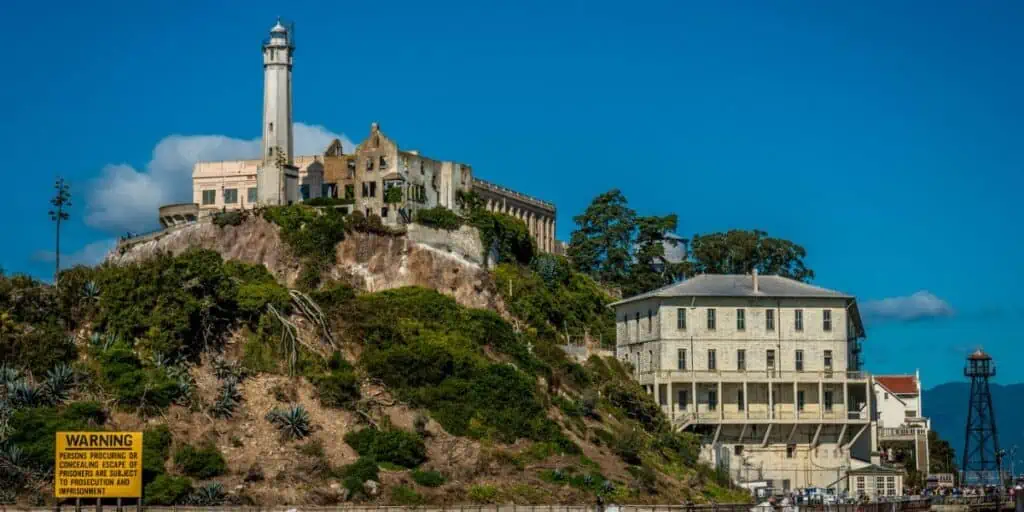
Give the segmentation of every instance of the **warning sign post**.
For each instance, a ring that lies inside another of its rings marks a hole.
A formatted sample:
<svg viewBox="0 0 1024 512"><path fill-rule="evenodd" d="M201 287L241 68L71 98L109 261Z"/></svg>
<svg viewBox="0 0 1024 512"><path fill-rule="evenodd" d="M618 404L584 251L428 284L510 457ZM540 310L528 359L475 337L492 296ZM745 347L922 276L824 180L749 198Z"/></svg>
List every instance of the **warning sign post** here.
<svg viewBox="0 0 1024 512"><path fill-rule="evenodd" d="M57 432L56 437L56 452L54 489L56 498L141 498L143 433L139 432Z"/></svg>

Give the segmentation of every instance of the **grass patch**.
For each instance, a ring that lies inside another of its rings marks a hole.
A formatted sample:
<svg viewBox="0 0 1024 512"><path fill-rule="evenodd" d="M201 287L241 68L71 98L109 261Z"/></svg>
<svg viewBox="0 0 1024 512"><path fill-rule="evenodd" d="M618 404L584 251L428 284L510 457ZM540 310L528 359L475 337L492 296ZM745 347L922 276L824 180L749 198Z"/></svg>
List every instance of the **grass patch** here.
<svg viewBox="0 0 1024 512"><path fill-rule="evenodd" d="M437 471L429 470L414 470L411 475L414 481L418 484L427 487L438 487L444 484L446 480L443 474Z"/></svg>

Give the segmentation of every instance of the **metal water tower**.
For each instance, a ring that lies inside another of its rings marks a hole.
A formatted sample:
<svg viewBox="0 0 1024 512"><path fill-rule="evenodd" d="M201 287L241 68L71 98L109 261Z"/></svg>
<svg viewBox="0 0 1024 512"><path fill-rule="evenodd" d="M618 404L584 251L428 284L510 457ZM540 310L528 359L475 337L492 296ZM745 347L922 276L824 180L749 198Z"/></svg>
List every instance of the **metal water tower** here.
<svg viewBox="0 0 1024 512"><path fill-rule="evenodd" d="M995 376L996 370L991 357L979 348L968 356L964 372L971 382L962 470L964 483L968 485L1000 485L1001 465L1001 455L998 443L998 437L988 379Z"/></svg>

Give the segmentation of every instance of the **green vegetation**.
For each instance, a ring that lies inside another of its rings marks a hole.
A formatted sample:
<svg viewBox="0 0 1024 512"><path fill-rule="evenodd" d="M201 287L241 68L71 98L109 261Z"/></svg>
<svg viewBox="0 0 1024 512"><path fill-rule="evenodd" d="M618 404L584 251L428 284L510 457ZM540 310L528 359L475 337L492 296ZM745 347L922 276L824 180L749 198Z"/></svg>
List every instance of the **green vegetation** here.
<svg viewBox="0 0 1024 512"><path fill-rule="evenodd" d="M528 264L533 258L535 251L534 243L524 222L509 215L495 212L491 212L481 208L471 210L469 217L469 224L478 229L480 238L485 252L485 261L488 254L495 251L497 263L507 262L511 263Z"/></svg>
<svg viewBox="0 0 1024 512"><path fill-rule="evenodd" d="M143 479L145 484L153 481L159 476L165 474L166 470L166 463L170 454L170 448L172 440L172 435L167 425L163 424L148 429L143 432Z"/></svg>
<svg viewBox="0 0 1024 512"><path fill-rule="evenodd" d="M370 428L348 432L344 437L345 441L356 450L359 455L372 458L382 463L386 462L407 468L414 468L426 460L426 449L422 438L413 433L394 428L383 430Z"/></svg>
<svg viewBox="0 0 1024 512"><path fill-rule="evenodd" d="M313 207L336 206L352 205L355 201L354 197L335 198L323 197L317 197L319 198L314 198L304 201L305 205Z"/></svg>
<svg viewBox="0 0 1024 512"><path fill-rule="evenodd" d="M265 419L277 427L283 438L287 440L300 439L307 437L312 431L312 425L307 411L300 405L294 405L284 410L274 409L266 415Z"/></svg>
<svg viewBox="0 0 1024 512"><path fill-rule="evenodd" d="M107 416L98 402L76 402L63 407L50 406L22 408L14 410L9 423L11 430L6 440L11 445L16 446L20 449L25 466L43 471L52 470L54 463L56 433L60 431L90 431L101 430Z"/></svg>
<svg viewBox="0 0 1024 512"><path fill-rule="evenodd" d="M174 453L174 464L185 474L200 479L206 479L226 473L227 468L225 459L215 445L208 443L197 447L187 444L182 445Z"/></svg>
<svg viewBox="0 0 1024 512"><path fill-rule="evenodd" d="M319 373L308 375L310 380L316 388L318 397L322 404L330 407L351 408L360 398L360 387L359 380L352 366L344 360L340 352L335 352L328 363L328 371L324 373Z"/></svg>
<svg viewBox="0 0 1024 512"><path fill-rule="evenodd" d="M391 490L391 500L392 504L396 505L413 506L422 504L424 500L423 496L410 487L404 485L400 485Z"/></svg>
<svg viewBox="0 0 1024 512"><path fill-rule="evenodd" d="M496 503L499 498L499 492L496 487L489 485L474 485L469 488L468 496L471 501L475 503L486 504Z"/></svg>
<svg viewBox="0 0 1024 512"><path fill-rule="evenodd" d="M401 234L402 230L396 230L384 225L382 220L377 214L371 214L367 217L363 212L357 211L353 211L346 219L347 225L350 230L357 232L389 236Z"/></svg>
<svg viewBox="0 0 1024 512"><path fill-rule="evenodd" d="M376 481L379 479L377 461L369 457L361 457L355 462L345 466L341 469L341 474L343 478L342 484L349 492L352 497L365 495L363 484L367 481L371 480Z"/></svg>
<svg viewBox="0 0 1024 512"><path fill-rule="evenodd" d="M319 209L303 204L266 208L262 214L264 218L280 227L280 236L294 255L303 261L303 269L298 280L301 288L309 290L315 289L319 286L322 274L335 258L335 246L344 239L346 227L345 218L341 212L333 208Z"/></svg>
<svg viewBox="0 0 1024 512"><path fill-rule="evenodd" d="M416 212L414 222L425 226L448 231L453 231L459 229L462 224L462 220L456 213L445 207L438 206L433 208L421 209Z"/></svg>
<svg viewBox="0 0 1024 512"><path fill-rule="evenodd" d="M115 395L120 405L130 408L149 408L164 409L176 400L182 393L177 381L168 374L165 368L157 368L146 365L124 344L119 343L108 349L97 354L98 372L99 381L104 388Z"/></svg>
<svg viewBox="0 0 1024 512"><path fill-rule="evenodd" d="M151 482L145 485L143 495L143 504L148 505L172 505L183 502L185 498L191 494L193 489L191 480L186 477L177 477L164 474L160 474Z"/></svg>
<svg viewBox="0 0 1024 512"><path fill-rule="evenodd" d="M233 210L231 211L224 211L215 213L212 217L212 223L218 227L233 226L240 226L248 215L248 212L244 210Z"/></svg>
<svg viewBox="0 0 1024 512"><path fill-rule="evenodd" d="M411 475L414 481L418 484L427 487L438 487L444 484L446 480L443 474L437 471L429 470L414 470Z"/></svg>
<svg viewBox="0 0 1024 512"><path fill-rule="evenodd" d="M402 202L403 192L401 186L391 186L385 190L383 198L385 204L394 204Z"/></svg>

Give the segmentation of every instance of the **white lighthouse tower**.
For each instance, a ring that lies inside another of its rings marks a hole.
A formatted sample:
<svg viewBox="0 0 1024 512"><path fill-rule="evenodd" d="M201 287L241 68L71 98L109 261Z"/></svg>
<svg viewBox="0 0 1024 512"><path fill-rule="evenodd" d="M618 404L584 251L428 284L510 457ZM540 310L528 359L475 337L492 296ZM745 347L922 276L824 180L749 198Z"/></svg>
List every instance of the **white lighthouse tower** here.
<svg viewBox="0 0 1024 512"><path fill-rule="evenodd" d="M286 27L279 18L262 46L264 69L264 93L262 139L262 162L257 172L258 203L266 205L282 205L299 201L298 184L298 170L293 164L292 91L291 76L294 47L294 25Z"/></svg>

